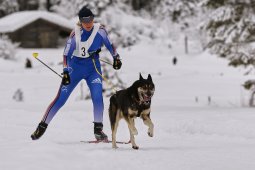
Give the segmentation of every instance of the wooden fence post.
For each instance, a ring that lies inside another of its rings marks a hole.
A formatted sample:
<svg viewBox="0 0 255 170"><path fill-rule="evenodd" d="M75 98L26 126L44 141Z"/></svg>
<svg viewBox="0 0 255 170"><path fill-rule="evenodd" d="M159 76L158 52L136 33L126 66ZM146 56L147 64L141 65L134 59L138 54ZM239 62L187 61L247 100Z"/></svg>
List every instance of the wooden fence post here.
<svg viewBox="0 0 255 170"><path fill-rule="evenodd" d="M188 38L185 34L185 54L188 54Z"/></svg>

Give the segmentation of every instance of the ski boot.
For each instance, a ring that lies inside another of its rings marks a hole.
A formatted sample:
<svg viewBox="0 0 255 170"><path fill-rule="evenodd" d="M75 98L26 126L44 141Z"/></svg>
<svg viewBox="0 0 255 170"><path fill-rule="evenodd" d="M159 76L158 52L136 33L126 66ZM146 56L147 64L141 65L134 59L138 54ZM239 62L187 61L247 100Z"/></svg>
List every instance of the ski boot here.
<svg viewBox="0 0 255 170"><path fill-rule="evenodd" d="M40 122L36 130L31 136L32 140L36 140L40 138L44 133L46 131L48 124L47 124L44 122Z"/></svg>
<svg viewBox="0 0 255 170"><path fill-rule="evenodd" d="M107 136L103 131L103 124L101 123L94 122L94 134L97 141L103 141L107 142L108 141L108 137Z"/></svg>

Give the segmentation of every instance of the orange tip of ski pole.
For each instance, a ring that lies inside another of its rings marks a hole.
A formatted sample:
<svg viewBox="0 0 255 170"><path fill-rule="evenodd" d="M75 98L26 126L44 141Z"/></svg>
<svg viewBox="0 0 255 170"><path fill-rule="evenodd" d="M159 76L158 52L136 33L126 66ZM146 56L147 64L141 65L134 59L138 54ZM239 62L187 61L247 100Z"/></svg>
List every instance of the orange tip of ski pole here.
<svg viewBox="0 0 255 170"><path fill-rule="evenodd" d="M37 58L38 57L38 53L34 53L32 54L34 58Z"/></svg>

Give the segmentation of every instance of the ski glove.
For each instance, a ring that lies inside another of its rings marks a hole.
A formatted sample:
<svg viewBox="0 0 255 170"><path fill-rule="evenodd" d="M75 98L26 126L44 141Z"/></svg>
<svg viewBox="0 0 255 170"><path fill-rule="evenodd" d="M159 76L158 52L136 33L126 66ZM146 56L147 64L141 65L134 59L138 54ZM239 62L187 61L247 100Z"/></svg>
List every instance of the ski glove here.
<svg viewBox="0 0 255 170"><path fill-rule="evenodd" d="M120 59L119 54L117 54L114 58L113 64L113 68L116 70L119 70L121 68L122 64L121 60Z"/></svg>
<svg viewBox="0 0 255 170"><path fill-rule="evenodd" d="M70 78L68 68L64 68L63 72L62 85L69 85L70 83Z"/></svg>

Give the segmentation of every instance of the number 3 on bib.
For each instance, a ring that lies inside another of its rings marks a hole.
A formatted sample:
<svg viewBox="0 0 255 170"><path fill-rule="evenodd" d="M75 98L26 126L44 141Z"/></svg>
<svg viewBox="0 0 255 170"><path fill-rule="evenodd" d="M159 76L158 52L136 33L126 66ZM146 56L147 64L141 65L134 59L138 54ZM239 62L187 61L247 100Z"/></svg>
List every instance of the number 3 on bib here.
<svg viewBox="0 0 255 170"><path fill-rule="evenodd" d="M80 55L85 56L86 55L86 51L85 47L82 47L81 50L82 50L82 54Z"/></svg>

